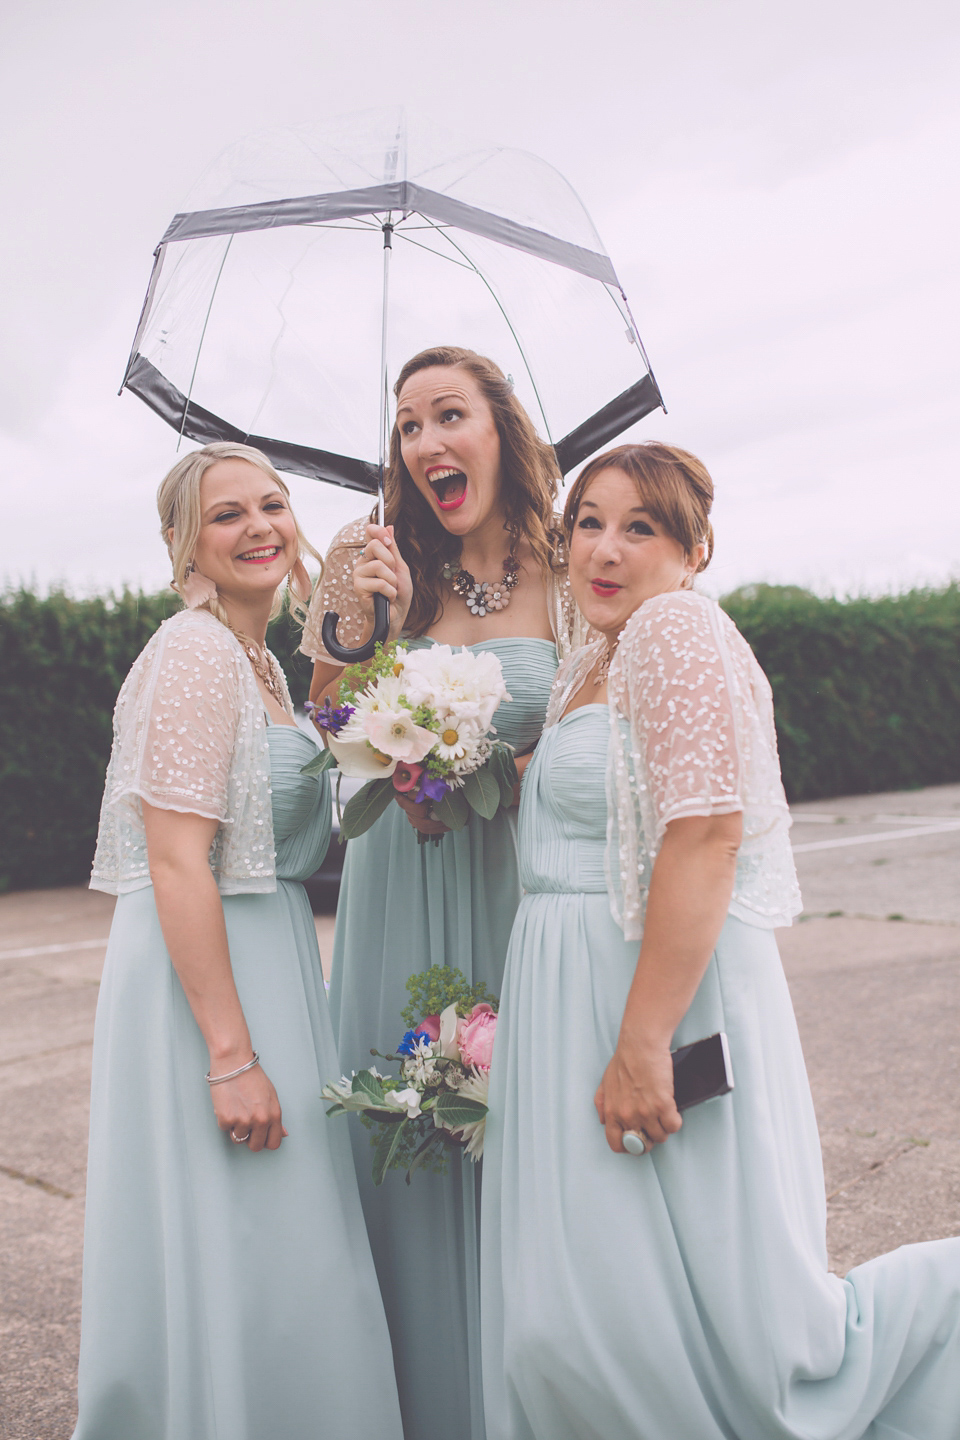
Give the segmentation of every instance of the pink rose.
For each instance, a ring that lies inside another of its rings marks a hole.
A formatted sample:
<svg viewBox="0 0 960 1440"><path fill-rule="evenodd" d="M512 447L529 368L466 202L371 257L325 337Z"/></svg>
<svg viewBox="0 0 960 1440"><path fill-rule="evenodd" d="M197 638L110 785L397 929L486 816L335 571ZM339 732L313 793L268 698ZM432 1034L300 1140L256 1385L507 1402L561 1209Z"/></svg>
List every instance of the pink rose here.
<svg viewBox="0 0 960 1440"><path fill-rule="evenodd" d="M399 760L393 774L393 785L398 792L405 793L414 789L418 784L425 768L422 764L415 764Z"/></svg>
<svg viewBox="0 0 960 1440"><path fill-rule="evenodd" d="M464 1064L488 1071L491 1063L497 1022L497 1015L488 1003L480 1003L473 1008L469 1017L461 1021L458 1030L457 1039Z"/></svg>
<svg viewBox="0 0 960 1440"><path fill-rule="evenodd" d="M415 1034L420 1035L425 1035L432 1042L438 1041L440 1037L440 1015L429 1015L422 1020L416 1028Z"/></svg>

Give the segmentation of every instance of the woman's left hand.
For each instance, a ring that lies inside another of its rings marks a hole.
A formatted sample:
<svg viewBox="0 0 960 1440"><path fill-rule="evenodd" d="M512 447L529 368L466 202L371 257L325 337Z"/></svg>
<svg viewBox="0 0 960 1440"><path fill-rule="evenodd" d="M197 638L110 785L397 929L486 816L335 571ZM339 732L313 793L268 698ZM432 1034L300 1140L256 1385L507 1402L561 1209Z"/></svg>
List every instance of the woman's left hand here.
<svg viewBox="0 0 960 1440"><path fill-rule="evenodd" d="M397 792L394 798L406 815L412 826L421 833L427 835L441 835L447 832L449 827L433 817L431 803L427 801L415 802L402 792Z"/></svg>
<svg viewBox="0 0 960 1440"><path fill-rule="evenodd" d="M668 1042L634 1041L622 1035L595 1096L595 1104L600 1121L605 1127L607 1142L615 1153L626 1153L622 1141L623 1131L639 1131L650 1144L659 1144L681 1128L682 1120L674 1102L672 1059Z"/></svg>

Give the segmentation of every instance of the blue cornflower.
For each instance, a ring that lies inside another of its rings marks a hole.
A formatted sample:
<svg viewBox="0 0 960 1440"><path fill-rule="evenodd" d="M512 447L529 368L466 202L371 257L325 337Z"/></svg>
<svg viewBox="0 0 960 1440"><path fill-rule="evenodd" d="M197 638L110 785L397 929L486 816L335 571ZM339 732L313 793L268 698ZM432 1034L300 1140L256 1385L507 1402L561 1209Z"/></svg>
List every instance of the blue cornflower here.
<svg viewBox="0 0 960 1440"><path fill-rule="evenodd" d="M409 1029L404 1035L395 1052L400 1055L413 1057L417 1052L418 1042L419 1038L415 1029Z"/></svg>

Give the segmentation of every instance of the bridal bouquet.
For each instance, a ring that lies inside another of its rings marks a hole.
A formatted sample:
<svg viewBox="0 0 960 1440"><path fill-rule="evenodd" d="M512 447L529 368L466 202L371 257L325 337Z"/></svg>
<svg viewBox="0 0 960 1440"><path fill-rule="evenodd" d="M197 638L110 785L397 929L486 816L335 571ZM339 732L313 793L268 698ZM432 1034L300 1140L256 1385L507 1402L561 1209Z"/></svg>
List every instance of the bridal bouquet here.
<svg viewBox="0 0 960 1440"><path fill-rule="evenodd" d="M495 655L437 645L411 650L395 643L376 647L375 658L368 666L348 668L340 685L339 705L306 706L314 723L324 735L326 750L302 769L304 774L316 774L337 765L341 775L369 782L345 805L341 818L341 836L347 840L365 832L386 809L398 792L432 804L432 816L454 831L464 828L471 808L487 819L511 804L517 776L511 747L493 738L492 717L500 704L511 698L505 688L500 662Z"/></svg>
<svg viewBox="0 0 960 1440"><path fill-rule="evenodd" d="M406 1168L408 1185L413 1171L422 1166L439 1173L444 1172L450 1147L462 1148L476 1162L483 1150L489 1072L497 1021L497 1001L480 986L471 987L461 971L435 966L406 981L411 1000L402 1017L407 1028L395 1055L371 1054L400 1065L399 1075L381 1075L374 1066L322 1087L322 1096L332 1102L327 1116L358 1112L372 1131L374 1183L380 1186L388 1168Z"/></svg>

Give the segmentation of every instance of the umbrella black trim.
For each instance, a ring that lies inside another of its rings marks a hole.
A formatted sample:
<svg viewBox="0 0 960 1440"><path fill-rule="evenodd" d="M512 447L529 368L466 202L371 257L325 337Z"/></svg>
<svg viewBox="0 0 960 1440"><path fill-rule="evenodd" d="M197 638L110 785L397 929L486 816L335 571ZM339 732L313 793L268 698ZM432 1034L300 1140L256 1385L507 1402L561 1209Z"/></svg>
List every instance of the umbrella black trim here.
<svg viewBox="0 0 960 1440"><path fill-rule="evenodd" d="M251 445L262 451L277 469L374 495L379 485L377 464L302 445L247 433L191 400L166 378L143 355L135 355L123 383L171 427L199 444L229 441ZM663 404L659 389L649 373L562 438L554 447L561 473L565 475L632 424Z"/></svg>
<svg viewBox="0 0 960 1440"><path fill-rule="evenodd" d="M175 430L203 445L221 441L248 444L262 451L278 470L332 483L368 494L376 494L378 486L378 468L375 464L302 445L246 433L203 407L190 400L144 357L137 353L130 366L124 384Z"/></svg>
<svg viewBox="0 0 960 1440"><path fill-rule="evenodd" d="M256 204L180 213L173 218L159 244L217 235L316 223L392 211L414 212L530 253L619 288L619 283L609 257L412 183L404 181L326 194L290 198Z"/></svg>
<svg viewBox="0 0 960 1440"><path fill-rule="evenodd" d="M555 449L562 474L567 475L582 461L599 450L629 426L664 404L654 378L648 373L643 378L600 409L558 442Z"/></svg>

